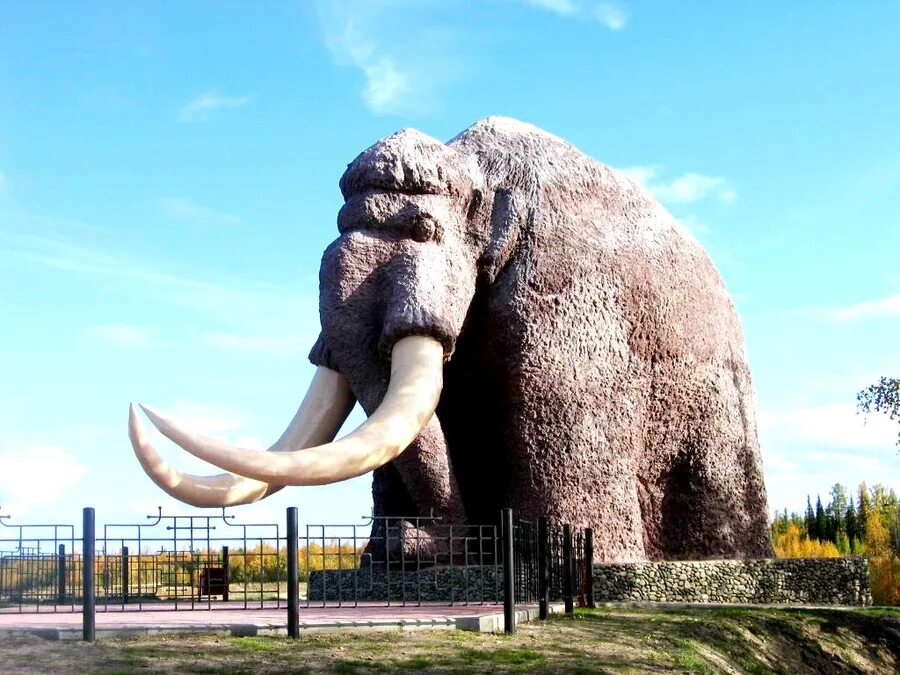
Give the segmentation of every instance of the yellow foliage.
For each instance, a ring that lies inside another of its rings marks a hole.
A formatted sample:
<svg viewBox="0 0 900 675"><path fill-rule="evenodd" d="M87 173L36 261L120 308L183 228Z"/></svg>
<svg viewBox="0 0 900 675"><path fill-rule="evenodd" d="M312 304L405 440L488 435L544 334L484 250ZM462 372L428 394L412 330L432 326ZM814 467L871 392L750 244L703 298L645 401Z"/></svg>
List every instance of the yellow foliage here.
<svg viewBox="0 0 900 675"><path fill-rule="evenodd" d="M866 540L869 557L869 564L873 602L877 605L900 605L900 562L894 554L890 544L890 536L881 519L876 516L867 519L866 528Z"/></svg>
<svg viewBox="0 0 900 675"><path fill-rule="evenodd" d="M891 545L891 536L881 517L875 512L870 512L865 524L865 540L858 543L854 550L856 554L864 553L868 558L873 602L877 605L900 605L900 562ZM776 533L774 537L774 551L778 558L824 558L839 557L839 552L834 543L808 539L796 524L789 523L785 532Z"/></svg>
<svg viewBox="0 0 900 675"><path fill-rule="evenodd" d="M263 543L247 550L234 550L229 554L230 577L235 581L273 581L286 578L286 551L284 547L278 550L270 544ZM307 579L310 572L325 569L354 569L358 567L364 546L354 548L351 543L333 540L324 544L314 542L305 547L301 547L298 552L298 563L300 579Z"/></svg>
<svg viewBox="0 0 900 675"><path fill-rule="evenodd" d="M776 535L774 543L774 549L776 557L783 558L835 558L841 556L837 548L831 541L811 540L801 535L799 527L792 523L787 526L787 531Z"/></svg>

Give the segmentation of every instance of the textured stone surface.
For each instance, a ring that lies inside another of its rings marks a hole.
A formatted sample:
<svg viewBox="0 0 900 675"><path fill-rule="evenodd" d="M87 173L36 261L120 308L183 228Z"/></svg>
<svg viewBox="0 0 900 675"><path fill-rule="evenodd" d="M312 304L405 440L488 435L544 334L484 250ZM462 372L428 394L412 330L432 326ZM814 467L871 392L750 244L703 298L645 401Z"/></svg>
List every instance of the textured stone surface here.
<svg viewBox="0 0 900 675"><path fill-rule="evenodd" d="M727 560L688 562L675 561L654 563L598 564L594 565L594 589L596 602L648 601L653 602L801 604L828 605L872 605L868 561L861 557L826 559L787 559Z"/></svg>
<svg viewBox="0 0 900 675"><path fill-rule="evenodd" d="M649 563L603 563L594 565L594 602L631 602L820 605L868 606L872 604L868 563L864 557L828 559L771 559L676 561ZM332 570L311 572L307 595L311 601L363 601L406 600L468 602L502 602L502 569L498 566L471 566L467 568L432 568L418 571L348 570Z"/></svg>
<svg viewBox="0 0 900 675"><path fill-rule="evenodd" d="M739 320L719 275L699 243L641 187L556 137L524 123L488 117L445 144L409 129L377 142L351 163L340 183L346 201L338 217L340 236L324 253L320 276L321 336L311 354L312 362L342 371L367 414L373 411L386 391L390 345L407 334L432 335L442 342L446 350L445 385L437 413L415 443L394 462L374 472L373 492L376 516L438 515L448 522L493 523L501 507L510 506L522 517L544 516L594 530L597 561L756 556L771 554L751 381Z"/></svg>
<svg viewBox="0 0 900 675"><path fill-rule="evenodd" d="M385 601L438 601L460 603L491 603L502 602L502 567L493 565L476 565L465 567L434 567L412 571L363 568L359 569L314 571L310 573L306 595L310 601Z"/></svg>

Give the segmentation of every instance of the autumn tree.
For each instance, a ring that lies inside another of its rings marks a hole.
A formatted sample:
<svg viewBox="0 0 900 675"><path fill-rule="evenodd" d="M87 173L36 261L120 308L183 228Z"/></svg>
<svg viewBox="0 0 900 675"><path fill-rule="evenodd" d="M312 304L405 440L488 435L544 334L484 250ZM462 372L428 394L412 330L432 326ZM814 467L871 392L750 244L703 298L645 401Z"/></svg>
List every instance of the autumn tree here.
<svg viewBox="0 0 900 675"><path fill-rule="evenodd" d="M831 501L827 509L829 520L828 531L825 538L836 542L839 533L843 531L847 534L846 519L846 513L848 505L848 501L846 488L840 484L835 484L831 490Z"/></svg>

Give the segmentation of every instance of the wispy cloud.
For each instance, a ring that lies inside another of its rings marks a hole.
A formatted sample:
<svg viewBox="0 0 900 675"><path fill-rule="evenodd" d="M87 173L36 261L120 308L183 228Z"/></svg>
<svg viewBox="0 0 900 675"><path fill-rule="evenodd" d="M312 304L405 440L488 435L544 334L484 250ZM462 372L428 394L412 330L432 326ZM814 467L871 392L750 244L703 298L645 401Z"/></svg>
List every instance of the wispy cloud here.
<svg viewBox="0 0 900 675"><path fill-rule="evenodd" d="M214 112L225 109L244 107L253 99L253 95L237 96L224 96L212 91L207 91L190 100L182 106L179 112L179 120L183 122L192 122L208 120Z"/></svg>
<svg viewBox="0 0 900 675"><path fill-rule="evenodd" d="M839 403L775 410L759 410L758 427L770 507L776 511L785 507L797 511L805 506L805 495L810 494L814 502L817 493L827 491L829 486L840 483L853 488L862 480L895 483L900 479L900 465L897 461L895 443L897 432L896 423L883 416L864 417L857 414L854 405Z"/></svg>
<svg viewBox="0 0 900 675"><path fill-rule="evenodd" d="M224 213L183 198L163 198L158 201L158 205L162 213L167 217L180 222L194 225L210 227L226 227L239 225L242 221L237 217L230 214Z"/></svg>
<svg viewBox="0 0 900 675"><path fill-rule="evenodd" d="M602 2L595 8L594 12L598 20L609 29L615 31L620 30L626 26L628 18L624 10L618 3L610 2Z"/></svg>
<svg viewBox="0 0 900 675"><path fill-rule="evenodd" d="M846 307L828 310L827 314L830 318L840 321L850 321L873 318L900 317L900 295L894 295L879 299L861 302Z"/></svg>
<svg viewBox="0 0 900 675"><path fill-rule="evenodd" d="M572 0L522 0L527 4L542 8L562 15L575 15L579 10L578 5Z"/></svg>
<svg viewBox="0 0 900 675"><path fill-rule="evenodd" d="M619 171L630 177L648 190L660 201L671 204L687 204L709 199L714 199L721 202L732 202L737 198L737 192L727 179L691 172L666 180L660 176L661 170L657 165L625 167Z"/></svg>
<svg viewBox="0 0 900 675"><path fill-rule="evenodd" d="M87 327L86 332L89 338L118 347L132 349L139 349L152 347L156 342L153 332L149 327L127 324L106 324Z"/></svg>
<svg viewBox="0 0 900 675"><path fill-rule="evenodd" d="M883 449L889 451L896 439L897 432L896 423L883 416L872 416L868 418L858 414L854 405L838 404L829 404L818 406L776 411L760 411L759 416L760 435L775 443L800 442L814 445L819 452L829 448L844 451L870 449Z"/></svg>
<svg viewBox="0 0 900 675"><path fill-rule="evenodd" d="M696 217L692 215L678 217L678 221L691 232L695 236L708 233L709 229L707 225Z"/></svg>
<svg viewBox="0 0 900 675"><path fill-rule="evenodd" d="M73 455L57 447L47 446L8 448L0 452L0 501L6 513L23 514L27 515L27 510L32 507L58 501L64 497L67 492L80 482L86 471Z"/></svg>
<svg viewBox="0 0 900 675"><path fill-rule="evenodd" d="M628 21L628 15L621 4L612 0L601 2L590 2L583 0L519 0L519 1L557 14L564 17L571 18L578 17L595 19L611 31L618 31L625 27Z"/></svg>
<svg viewBox="0 0 900 675"><path fill-rule="evenodd" d="M440 108L441 91L457 77L461 66L460 50L456 46L457 36L438 25L425 23L415 3L387 3L370 0L318 0L319 20L328 48L339 65L355 67L366 77L361 94L364 103L373 112L381 114L420 115Z"/></svg>
<svg viewBox="0 0 900 675"><path fill-rule="evenodd" d="M276 316L309 316L309 321L317 326L317 289L312 285L306 292L268 283L222 279L210 280L173 274L145 264L126 255L109 253L52 239L26 236L19 238L19 245L9 248L0 248L0 258L6 255L51 269L72 274L102 277L115 280L133 296L214 316L230 324L243 326L270 325Z"/></svg>

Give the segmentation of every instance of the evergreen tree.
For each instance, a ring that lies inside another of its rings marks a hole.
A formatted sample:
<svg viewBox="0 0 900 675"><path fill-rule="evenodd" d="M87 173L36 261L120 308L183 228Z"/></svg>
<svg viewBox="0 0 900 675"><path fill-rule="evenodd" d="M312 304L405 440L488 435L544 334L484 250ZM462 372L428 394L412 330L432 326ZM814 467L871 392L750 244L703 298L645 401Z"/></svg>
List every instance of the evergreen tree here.
<svg viewBox="0 0 900 675"><path fill-rule="evenodd" d="M869 516L872 510L872 504L869 492L865 482L861 482L858 487L858 527L861 534L861 539L864 538L867 531Z"/></svg>
<svg viewBox="0 0 900 675"><path fill-rule="evenodd" d="M822 504L820 495L817 495L817 501L815 515L815 535L813 538L825 541L827 529L826 515Z"/></svg>
<svg viewBox="0 0 900 675"><path fill-rule="evenodd" d="M858 518L853 496L851 494L845 514L844 520L847 535L852 547L854 540L861 540L861 534L858 523Z"/></svg>
<svg viewBox="0 0 900 675"><path fill-rule="evenodd" d="M815 513L811 504L810 497L811 496L807 495L807 505L804 520L805 533L808 539L815 539L814 533L815 531Z"/></svg>

